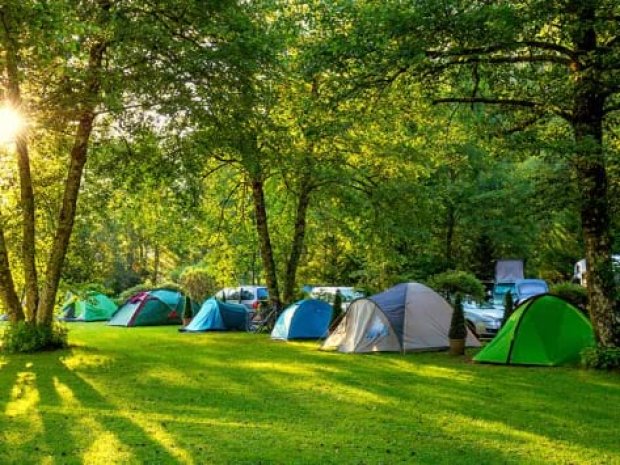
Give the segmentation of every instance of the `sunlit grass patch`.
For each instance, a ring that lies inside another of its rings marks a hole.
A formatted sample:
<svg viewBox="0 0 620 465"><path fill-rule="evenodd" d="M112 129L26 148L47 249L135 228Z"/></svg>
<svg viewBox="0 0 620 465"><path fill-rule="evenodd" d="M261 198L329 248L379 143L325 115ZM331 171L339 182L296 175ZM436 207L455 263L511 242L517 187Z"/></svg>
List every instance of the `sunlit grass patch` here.
<svg viewBox="0 0 620 465"><path fill-rule="evenodd" d="M433 464L560 463L620 464L620 446L617 434L620 411L610 406L620 405L620 380L617 375L568 369L518 368L475 365L443 353L355 355L319 352L315 342L275 343L265 336L241 333L179 334L175 327L128 329L95 324L72 325L70 350L51 353L5 357L0 362L0 463L90 463L253 464L335 464L424 463Z"/></svg>

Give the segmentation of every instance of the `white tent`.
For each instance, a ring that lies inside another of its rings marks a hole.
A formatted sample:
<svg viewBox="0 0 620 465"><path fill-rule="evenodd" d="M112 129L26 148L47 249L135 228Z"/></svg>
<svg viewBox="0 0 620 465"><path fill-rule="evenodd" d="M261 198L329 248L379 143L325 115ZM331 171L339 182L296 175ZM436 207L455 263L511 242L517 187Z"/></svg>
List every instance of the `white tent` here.
<svg viewBox="0 0 620 465"><path fill-rule="evenodd" d="M342 321L323 344L322 349L336 349L342 352L410 351L423 350L441 350L449 347L449 330L453 309L438 293L420 283L403 283L374 296L356 300L350 306ZM479 347L480 343L471 332L467 330L466 347Z"/></svg>

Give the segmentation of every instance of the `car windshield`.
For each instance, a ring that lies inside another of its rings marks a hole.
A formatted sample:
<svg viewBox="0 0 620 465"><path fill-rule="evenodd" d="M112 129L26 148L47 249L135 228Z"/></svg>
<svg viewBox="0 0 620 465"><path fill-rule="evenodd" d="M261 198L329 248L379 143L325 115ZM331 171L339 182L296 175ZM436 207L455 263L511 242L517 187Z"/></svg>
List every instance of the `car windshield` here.
<svg viewBox="0 0 620 465"><path fill-rule="evenodd" d="M347 302L354 300L356 297L354 292L352 291L341 291L341 293L342 301Z"/></svg>
<svg viewBox="0 0 620 465"><path fill-rule="evenodd" d="M547 292L547 287L540 283L527 283L519 285L519 290L520 294L527 295L541 294Z"/></svg>
<svg viewBox="0 0 620 465"><path fill-rule="evenodd" d="M514 285L512 284L497 284L494 289L494 293L499 294L504 294L514 289Z"/></svg>
<svg viewBox="0 0 620 465"><path fill-rule="evenodd" d="M269 295L267 289L265 288L258 288L257 291L257 296L258 300L267 300L269 299Z"/></svg>

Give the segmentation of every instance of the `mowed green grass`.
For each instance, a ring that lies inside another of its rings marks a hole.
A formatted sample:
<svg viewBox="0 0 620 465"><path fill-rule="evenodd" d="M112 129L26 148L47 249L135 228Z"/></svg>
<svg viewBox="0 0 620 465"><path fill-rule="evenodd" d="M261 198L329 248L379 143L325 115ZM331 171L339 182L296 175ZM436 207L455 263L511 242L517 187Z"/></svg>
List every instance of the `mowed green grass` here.
<svg viewBox="0 0 620 465"><path fill-rule="evenodd" d="M71 324L71 350L0 358L0 463L85 464L143 463L180 464L495 464L620 464L620 375L571 369L524 368L476 365L444 353L353 355L319 352L315 343L277 343L262 335L235 333L179 334L176 327L117 329L102 324Z"/></svg>

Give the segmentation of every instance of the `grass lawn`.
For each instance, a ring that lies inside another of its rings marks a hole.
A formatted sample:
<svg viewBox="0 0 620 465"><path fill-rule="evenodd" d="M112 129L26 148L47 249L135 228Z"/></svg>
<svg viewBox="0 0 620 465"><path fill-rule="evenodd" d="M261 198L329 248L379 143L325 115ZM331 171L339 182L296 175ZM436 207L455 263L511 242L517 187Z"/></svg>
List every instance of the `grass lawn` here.
<svg viewBox="0 0 620 465"><path fill-rule="evenodd" d="M525 368L475 365L443 353L356 355L318 352L314 343L275 343L265 336L237 333L179 334L176 327L119 329L99 324L71 324L72 350L27 356L0 357L0 464L144 463L179 464L389 464L405 463L444 464L620 464L620 375L572 369Z"/></svg>

